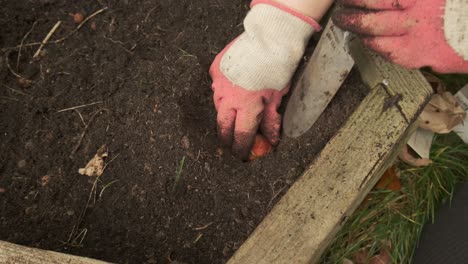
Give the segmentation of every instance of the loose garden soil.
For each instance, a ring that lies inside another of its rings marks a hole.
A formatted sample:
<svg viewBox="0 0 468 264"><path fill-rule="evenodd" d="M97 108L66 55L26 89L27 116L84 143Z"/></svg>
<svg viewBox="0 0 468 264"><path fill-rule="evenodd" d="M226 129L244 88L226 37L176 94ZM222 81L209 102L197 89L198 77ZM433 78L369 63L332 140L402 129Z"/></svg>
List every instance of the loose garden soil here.
<svg viewBox="0 0 468 264"><path fill-rule="evenodd" d="M59 43L46 45L37 60L30 62L38 46L2 50L0 66L0 239L18 244L121 263L224 263L244 241L345 121L366 94L366 90L355 73L351 76L316 124L306 135L298 139L284 138L274 152L259 160L244 163L231 156L229 150L220 148L216 135L216 113L213 106L208 69L214 57L232 39L242 31L242 20L248 10L248 0L178 0L64 1L55 0L3 1L0 7L0 46L4 48L41 41L59 19L62 23L50 41L68 36L77 25L70 14L78 12L87 16L104 7L109 8L88 21L76 32ZM105 143L108 149L107 168L98 180L77 173ZM32 81L31 85L19 83L12 71ZM76 109L65 109L84 105Z"/></svg>

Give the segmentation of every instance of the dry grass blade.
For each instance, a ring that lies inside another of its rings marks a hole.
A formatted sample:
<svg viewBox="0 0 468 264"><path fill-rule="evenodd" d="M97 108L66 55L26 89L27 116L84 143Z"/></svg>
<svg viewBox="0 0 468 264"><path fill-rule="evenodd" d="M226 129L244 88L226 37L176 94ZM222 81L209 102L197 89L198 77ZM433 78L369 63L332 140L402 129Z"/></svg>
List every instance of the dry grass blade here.
<svg viewBox="0 0 468 264"><path fill-rule="evenodd" d="M106 109L102 109L97 111L91 116L91 117L84 129L83 132L82 132L79 140L73 149L70 155L70 158L73 159L74 155L81 145L82 142L84 137L87 132L89 127L93 122L95 119L96 115L104 111L108 111Z"/></svg>
<svg viewBox="0 0 468 264"><path fill-rule="evenodd" d="M47 44L47 43L51 37L61 24L61 21L58 21L49 32L41 43L39 47L33 56L33 59L37 58L39 55L44 45Z"/></svg>
<svg viewBox="0 0 468 264"><path fill-rule="evenodd" d="M5 58L6 63L7 67L12 74L16 77L20 79L27 79L25 78L19 74L14 71L11 66L9 62L9 52L7 52Z"/></svg>
<svg viewBox="0 0 468 264"><path fill-rule="evenodd" d="M14 101L18 102L19 100L15 98L8 97L2 96L0 96L0 99L2 99Z"/></svg>
<svg viewBox="0 0 468 264"><path fill-rule="evenodd" d="M26 39L33 30L37 23L37 21L35 21L32 26L30 30L26 33L22 39L18 52L16 68L18 71L19 65L20 63L21 55L23 44Z"/></svg>
<svg viewBox="0 0 468 264"><path fill-rule="evenodd" d="M57 111L57 113L73 110L86 107L89 106L90 106L103 103L103 101L97 101L99 102L95 102L87 104L77 106L63 109Z"/></svg>

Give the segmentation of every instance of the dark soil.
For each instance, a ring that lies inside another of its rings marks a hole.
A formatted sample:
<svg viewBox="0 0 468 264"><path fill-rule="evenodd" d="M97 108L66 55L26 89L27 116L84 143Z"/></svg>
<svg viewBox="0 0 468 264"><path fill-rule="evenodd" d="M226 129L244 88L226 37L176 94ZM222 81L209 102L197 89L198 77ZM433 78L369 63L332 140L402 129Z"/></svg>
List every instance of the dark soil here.
<svg viewBox="0 0 468 264"><path fill-rule="evenodd" d="M18 49L2 50L0 65L0 240L120 263L168 263L174 261L193 263L223 263L231 256L339 128L367 92L355 75L344 86L315 126L299 140L284 139L275 152L260 160L244 163L232 157L228 150L220 151L216 137L215 110L212 102L208 69L213 58L228 42L242 31L241 22L248 9L248 0L158 0L112 1L2 0L0 7L0 46L4 48L19 45L24 37L24 44L42 40L58 20L64 21L50 40L67 36L76 26L70 13L80 12L88 16L107 5L109 9L93 18L74 34L62 42L45 46L38 61L29 63L38 46L21 48L20 59ZM78 174L78 169L85 166L103 144L107 144L109 152L108 165L93 192L92 186L96 179ZM30 86L13 75L7 66L17 73L33 81ZM178 182L175 175L184 156L185 160ZM67 111L58 110L98 102L98 103ZM80 138L87 123L88 127L81 143Z"/></svg>

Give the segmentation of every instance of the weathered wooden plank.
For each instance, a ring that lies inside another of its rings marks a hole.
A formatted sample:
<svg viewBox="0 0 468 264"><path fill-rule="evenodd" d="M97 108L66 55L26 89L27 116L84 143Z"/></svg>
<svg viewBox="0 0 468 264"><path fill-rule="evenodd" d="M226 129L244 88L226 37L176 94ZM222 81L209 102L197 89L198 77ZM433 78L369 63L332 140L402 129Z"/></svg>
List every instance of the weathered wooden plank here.
<svg viewBox="0 0 468 264"><path fill-rule="evenodd" d="M21 246L14 244L6 242L0 241L0 263L5 264L72 264L103 264L108 263L88 258L81 257L55 252L43 250Z"/></svg>
<svg viewBox="0 0 468 264"><path fill-rule="evenodd" d="M349 43L351 52L365 83L372 88L380 85L387 91L390 96L402 95L399 104L402 113L407 120L411 122L413 117L417 117L416 114L421 111L422 104L417 102L423 102L427 99L427 94L432 92L421 72L418 70L408 70L396 64L389 63L376 53L365 48L359 39L355 39ZM416 90L426 87L421 91Z"/></svg>
<svg viewBox="0 0 468 264"><path fill-rule="evenodd" d="M296 182L245 242L228 263L232 264L309 263L317 260L348 217L356 208L378 179L395 158L411 127L411 123L419 113L418 109L426 103L432 92L431 88L420 73L404 70L366 52L357 64L364 69L362 74L365 79L372 80L367 74L377 75L374 87L369 94L344 126L328 144L306 172ZM402 94L401 105L387 105L393 94ZM384 76L390 87L380 84Z"/></svg>

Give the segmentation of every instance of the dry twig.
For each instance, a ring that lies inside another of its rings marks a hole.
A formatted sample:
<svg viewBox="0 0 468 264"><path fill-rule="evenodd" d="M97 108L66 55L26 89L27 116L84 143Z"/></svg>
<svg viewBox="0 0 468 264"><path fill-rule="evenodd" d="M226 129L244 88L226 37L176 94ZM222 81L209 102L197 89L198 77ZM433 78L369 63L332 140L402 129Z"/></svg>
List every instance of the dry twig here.
<svg viewBox="0 0 468 264"><path fill-rule="evenodd" d="M49 32L41 43L35 54L33 55L33 59L37 58L39 55L44 45L48 43L48 42L51 37L61 24L61 21L58 21Z"/></svg>
<svg viewBox="0 0 468 264"><path fill-rule="evenodd" d="M107 10L108 8L109 7L105 7L95 12L89 16L80 23L74 30L64 37L53 41L48 42L47 44L56 44L62 42L67 39L74 34L88 21L97 15ZM34 43L29 43L12 47L3 48L2 51L5 51L14 49L18 49L21 47L30 47L40 45L43 43L41 42L32 42Z"/></svg>
<svg viewBox="0 0 468 264"><path fill-rule="evenodd" d="M74 155L81 145L82 142L84 137L87 132L88 129L90 125L94 120L97 115L103 111L107 111L106 109L102 109L97 111L91 116L91 117L84 129L83 132L82 132L79 140L73 149L70 155L70 158L73 158Z"/></svg>
<svg viewBox="0 0 468 264"><path fill-rule="evenodd" d="M84 126L88 125L85 123L87 122L85 122L83 117L79 111L80 110L74 109L73 109L79 116Z"/></svg>
<svg viewBox="0 0 468 264"><path fill-rule="evenodd" d="M76 224L74 225L67 241L63 242L62 245L69 244L72 238L75 233L75 229L78 229L82 222L92 199L94 193L94 205L96 202L96 197L98 185L98 183L102 174L99 176L97 176L93 183L92 187L89 193L87 201L84 208L81 212L79 216ZM115 180L105 186L104 186L99 195L100 198L102 194L105 189L112 184L118 181L119 180ZM118 154L108 162L105 165L103 171L104 173L105 168L114 160L121 154ZM82 231L76 236L78 238ZM101 148L106 147L104 144ZM76 241L76 239L72 241Z"/></svg>
<svg viewBox="0 0 468 264"><path fill-rule="evenodd" d="M18 94L25 96L32 96L32 95L21 91L10 87L4 84L1 84L9 90Z"/></svg>
<svg viewBox="0 0 468 264"><path fill-rule="evenodd" d="M103 101L97 101L99 102L95 102L87 104L77 106L63 109L57 111L57 113L73 110L85 107L103 103Z"/></svg>
<svg viewBox="0 0 468 264"><path fill-rule="evenodd" d="M20 79L27 79L25 78L19 74L14 71L10 65L9 60L9 55L11 54L7 53L5 59L6 59L6 63L7 67L14 76Z"/></svg>
<svg viewBox="0 0 468 264"><path fill-rule="evenodd" d="M4 99L18 102L19 100L15 98L8 97L2 96L0 96L0 99Z"/></svg>
<svg viewBox="0 0 468 264"><path fill-rule="evenodd" d="M197 231L205 229L212 225L214 222L213 222L206 224L206 225L201 227L193 228L193 230L197 230Z"/></svg>
<svg viewBox="0 0 468 264"><path fill-rule="evenodd" d="M37 21L35 21L32 26L30 30L25 34L20 44L19 50L18 52L16 68L18 71L20 62L21 55L23 44L26 39L33 30L35 26L37 23Z"/></svg>

